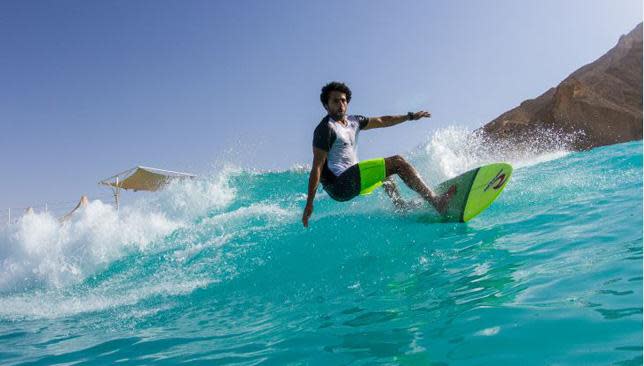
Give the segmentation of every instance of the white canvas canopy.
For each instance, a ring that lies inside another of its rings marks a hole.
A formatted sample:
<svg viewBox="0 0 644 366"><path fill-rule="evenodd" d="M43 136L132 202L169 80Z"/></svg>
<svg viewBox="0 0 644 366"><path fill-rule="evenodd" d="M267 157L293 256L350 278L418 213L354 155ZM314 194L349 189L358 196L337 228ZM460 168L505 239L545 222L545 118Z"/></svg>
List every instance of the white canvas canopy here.
<svg viewBox="0 0 644 366"><path fill-rule="evenodd" d="M99 184L113 188L117 209L120 189L138 191L157 191L174 179L183 179L196 177L194 174L179 172L141 166L137 167L130 169L100 181Z"/></svg>

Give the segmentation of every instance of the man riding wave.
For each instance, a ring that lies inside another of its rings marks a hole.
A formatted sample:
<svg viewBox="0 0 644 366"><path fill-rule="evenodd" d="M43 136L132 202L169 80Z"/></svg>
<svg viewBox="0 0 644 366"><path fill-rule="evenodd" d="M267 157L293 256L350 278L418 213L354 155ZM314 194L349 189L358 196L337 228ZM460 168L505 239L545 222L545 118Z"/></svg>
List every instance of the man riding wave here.
<svg viewBox="0 0 644 366"><path fill-rule="evenodd" d="M428 118L432 115L426 111L412 112L398 116L366 117L358 115L347 115L348 105L351 99L351 91L344 83L332 82L322 88L320 99L322 104L328 113L316 127L313 138L313 162L309 178L307 202L302 217L303 226L307 227L309 219L313 211L313 203L318 184L321 182L325 191L336 201L347 201L361 194L367 194L382 184L396 207L402 209L406 206L393 179L393 175L398 175L408 187L416 192L436 209L439 213L443 213L449 201L456 191L456 187L452 186L444 195L438 196L425 184L415 169L400 155L361 161L357 157L357 144L359 132L363 130L388 127L408 121Z"/></svg>

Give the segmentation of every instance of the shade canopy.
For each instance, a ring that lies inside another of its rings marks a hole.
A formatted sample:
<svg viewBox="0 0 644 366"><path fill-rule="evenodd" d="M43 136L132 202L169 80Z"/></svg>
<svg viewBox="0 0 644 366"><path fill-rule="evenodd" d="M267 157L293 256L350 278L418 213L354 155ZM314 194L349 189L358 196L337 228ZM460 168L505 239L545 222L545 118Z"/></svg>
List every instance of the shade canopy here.
<svg viewBox="0 0 644 366"><path fill-rule="evenodd" d="M187 173L177 172L141 166L136 167L115 175L99 182L99 184L110 186L114 188L138 191L157 191L172 180L177 179L194 178L195 175Z"/></svg>

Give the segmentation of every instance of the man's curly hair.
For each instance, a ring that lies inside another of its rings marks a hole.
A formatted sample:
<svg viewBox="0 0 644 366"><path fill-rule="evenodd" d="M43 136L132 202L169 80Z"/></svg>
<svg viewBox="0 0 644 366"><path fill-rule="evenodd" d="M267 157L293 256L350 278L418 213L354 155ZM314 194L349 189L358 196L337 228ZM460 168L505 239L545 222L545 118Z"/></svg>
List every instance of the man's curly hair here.
<svg viewBox="0 0 644 366"><path fill-rule="evenodd" d="M325 85L321 90L320 98L322 105L326 107L328 103L329 94L333 91L337 91L341 92L345 94L347 99L347 103L349 103L351 99L351 91L349 87L345 84L341 82L334 81Z"/></svg>

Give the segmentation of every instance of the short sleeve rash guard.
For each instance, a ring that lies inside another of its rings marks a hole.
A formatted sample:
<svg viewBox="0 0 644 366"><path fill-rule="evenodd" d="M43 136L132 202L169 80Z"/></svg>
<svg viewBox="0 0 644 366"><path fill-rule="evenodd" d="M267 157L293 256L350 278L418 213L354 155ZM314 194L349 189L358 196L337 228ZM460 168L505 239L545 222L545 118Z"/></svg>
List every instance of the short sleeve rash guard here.
<svg viewBox="0 0 644 366"><path fill-rule="evenodd" d="M359 131L365 128L368 122L367 117L356 115L346 117L347 122L346 126L339 122L334 120L328 115L319 123L314 132L313 141L313 146L329 153L326 160L322 178L323 184L332 180L353 165L358 164L357 153L357 142ZM327 173L332 173L332 177Z"/></svg>

